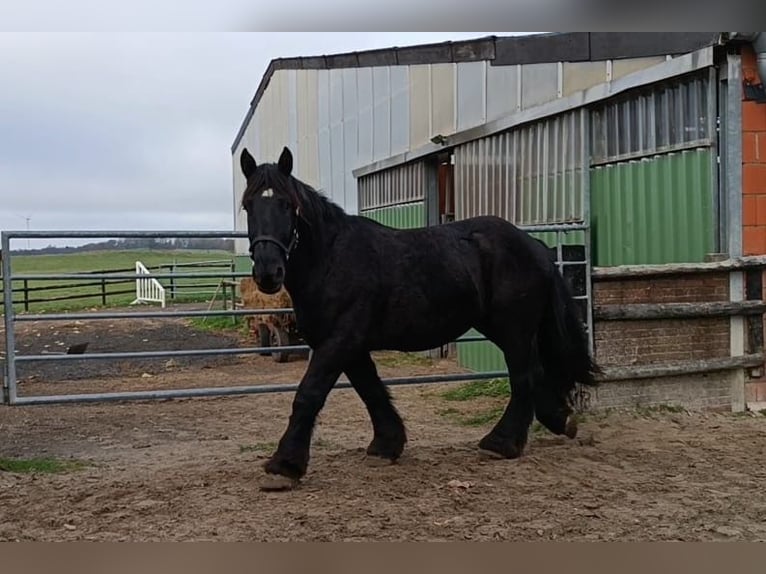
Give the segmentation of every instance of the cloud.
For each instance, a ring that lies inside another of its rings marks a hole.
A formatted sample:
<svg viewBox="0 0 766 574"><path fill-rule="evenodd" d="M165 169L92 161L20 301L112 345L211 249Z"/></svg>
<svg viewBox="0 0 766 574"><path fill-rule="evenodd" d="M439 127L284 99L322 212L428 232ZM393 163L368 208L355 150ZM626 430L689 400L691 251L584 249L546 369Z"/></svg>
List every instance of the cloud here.
<svg viewBox="0 0 766 574"><path fill-rule="evenodd" d="M0 91L0 229L23 229L28 215L32 229L229 229L232 225L232 174L230 147L271 58L331 53L479 36L483 33L388 33L380 34L356 33L9 33L0 35L0 65L3 87Z"/></svg>

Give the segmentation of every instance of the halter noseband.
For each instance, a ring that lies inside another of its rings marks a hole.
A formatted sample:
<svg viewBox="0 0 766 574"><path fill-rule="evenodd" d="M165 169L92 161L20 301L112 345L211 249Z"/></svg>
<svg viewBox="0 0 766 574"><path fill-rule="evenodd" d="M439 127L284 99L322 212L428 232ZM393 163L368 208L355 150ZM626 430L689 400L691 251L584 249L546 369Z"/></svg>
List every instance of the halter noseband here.
<svg viewBox="0 0 766 574"><path fill-rule="evenodd" d="M293 229L291 240L286 247L283 242L270 235L265 235L255 236L250 243L251 254L258 243L268 242L273 243L279 247L283 252L286 260L288 260L292 251L298 243L299 238L298 234L297 225Z"/></svg>

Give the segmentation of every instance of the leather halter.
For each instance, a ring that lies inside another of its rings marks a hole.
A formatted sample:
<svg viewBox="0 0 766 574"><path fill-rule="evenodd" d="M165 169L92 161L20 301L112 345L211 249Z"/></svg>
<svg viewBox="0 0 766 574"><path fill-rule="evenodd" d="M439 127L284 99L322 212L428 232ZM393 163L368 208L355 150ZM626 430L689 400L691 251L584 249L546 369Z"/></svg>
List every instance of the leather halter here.
<svg viewBox="0 0 766 574"><path fill-rule="evenodd" d="M283 242L270 235L261 235L253 238L250 243L250 252L253 253L256 244L266 242L274 243L276 245L282 250L286 260L288 260L292 251L298 243L299 238L298 233L297 226L293 228L291 240L286 247Z"/></svg>
<svg viewBox="0 0 766 574"><path fill-rule="evenodd" d="M299 236L296 221L296 224L293 228L290 241L287 246L278 239L271 235L260 235L253 238L250 242L250 252L253 253L255 246L259 243L268 242L277 245L282 251L286 260L289 260L290 255L293 250L298 244ZM296 218L300 218L300 206L295 206L295 214Z"/></svg>

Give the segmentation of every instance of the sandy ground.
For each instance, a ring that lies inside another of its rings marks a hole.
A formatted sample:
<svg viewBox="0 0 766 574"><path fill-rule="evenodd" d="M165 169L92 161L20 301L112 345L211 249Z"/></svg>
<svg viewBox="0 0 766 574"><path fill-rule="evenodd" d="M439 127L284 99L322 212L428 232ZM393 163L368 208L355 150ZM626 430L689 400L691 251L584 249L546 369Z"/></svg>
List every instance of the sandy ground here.
<svg viewBox="0 0 766 574"><path fill-rule="evenodd" d="M0 472L0 540L762 540L766 540L766 466L766 416L656 411L596 413L585 416L578 440L562 439L536 428L524 457L511 461L481 460L474 445L493 423L467 424L470 418L503 406L503 398L484 398L463 402L448 401L441 395L452 384L392 388L411 439L399 464L374 469L364 464L364 450L372 434L365 410L352 390L334 390L316 428L309 473L296 491L276 493L260 492L261 464L271 452L285 426L292 397L291 393L166 401L0 408L0 458L48 457L81 461L79 468L55 474ZM90 390L153 388L215 384L297 381L306 365L300 358L280 366L264 356L232 359L203 359L168 366L165 361L121 366L91 363L93 371L39 370L40 365L29 365L19 390L22 395ZM451 362L404 361L386 356L380 369L384 376L455 371ZM136 345L152 340L152 325L124 325ZM181 324L156 331L167 342L169 332L190 340L188 328ZM18 341L61 338L61 324L57 336L27 333ZM91 336L97 353L103 336ZM72 327L93 334L82 324Z"/></svg>

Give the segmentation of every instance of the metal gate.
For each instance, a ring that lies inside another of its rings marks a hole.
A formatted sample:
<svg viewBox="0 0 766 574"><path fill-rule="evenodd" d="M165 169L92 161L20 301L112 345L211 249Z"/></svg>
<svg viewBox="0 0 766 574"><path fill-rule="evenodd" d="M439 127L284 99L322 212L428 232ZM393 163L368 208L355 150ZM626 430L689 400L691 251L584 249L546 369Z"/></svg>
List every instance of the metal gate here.
<svg viewBox="0 0 766 574"><path fill-rule="evenodd" d="M111 320L125 318L176 318L183 317L285 314L292 313L292 309L207 310L124 312L117 311L72 313L16 314L13 305L13 281L49 281L58 280L85 281L125 279L135 280L146 276L142 274L113 273L109 274L79 273L13 274L12 267L11 239L84 239L117 238L245 238L246 234L237 232L163 231L140 232L136 231L4 231L0 236L0 247L2 256L3 302L5 336L5 353L3 387L3 404L24 405L162 399L190 397L239 395L296 391L299 382L291 383L249 385L245 383L234 386L119 392L98 392L83 394L69 394L20 396L17 382L17 364L32 361L56 361L89 360L112 361L146 358L204 355L241 355L280 351L308 351L307 345L233 348L221 348L73 354L20 354L16 347L16 323L38 321ZM383 379L384 384L392 386L397 385L444 383L507 377L507 371L463 373ZM156 273L151 276L157 279L206 278L210 279L220 277L220 273L200 272ZM350 388L348 381L339 381L334 388ZM247 272L234 272L228 276L247 277ZM477 339L463 336L458 342L470 342Z"/></svg>

